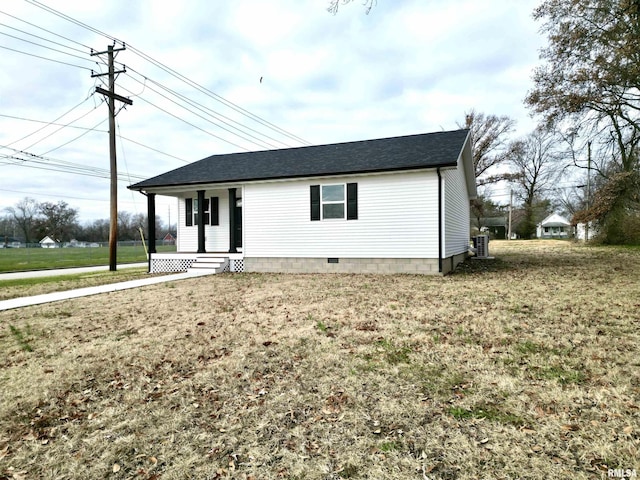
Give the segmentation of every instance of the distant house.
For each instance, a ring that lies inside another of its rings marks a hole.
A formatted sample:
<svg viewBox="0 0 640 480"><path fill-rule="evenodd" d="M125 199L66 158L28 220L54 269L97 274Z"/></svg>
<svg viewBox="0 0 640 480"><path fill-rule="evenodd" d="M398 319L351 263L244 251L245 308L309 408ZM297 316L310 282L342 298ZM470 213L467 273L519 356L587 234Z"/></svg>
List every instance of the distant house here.
<svg viewBox="0 0 640 480"><path fill-rule="evenodd" d="M177 253L171 254L155 253L155 222L149 221L149 271L185 270L208 260L227 265L230 271L312 273L316 272L409 273L446 274L468 256L470 236L470 199L477 198L469 130L457 130L287 149L215 155L130 186L147 195L148 219L155 219L155 194L178 197Z"/></svg>
<svg viewBox="0 0 640 480"><path fill-rule="evenodd" d="M540 222L537 227L537 238L568 238L572 232L571 224L567 219L556 213L553 213Z"/></svg>
<svg viewBox="0 0 640 480"><path fill-rule="evenodd" d="M59 246L59 243L48 236L45 236L39 243L42 248L55 248Z"/></svg>
<svg viewBox="0 0 640 480"><path fill-rule="evenodd" d="M504 216L500 217L490 217L482 218L480 222L482 226L479 231L484 234L489 234L491 238L496 239L507 239L508 222L508 218Z"/></svg>
<svg viewBox="0 0 640 480"><path fill-rule="evenodd" d="M1 235L0 238L0 248L19 248L22 246L21 242L17 239L9 236L7 235Z"/></svg>
<svg viewBox="0 0 640 480"><path fill-rule="evenodd" d="M176 243L176 237L170 232L163 237L162 242L163 245L175 245Z"/></svg>

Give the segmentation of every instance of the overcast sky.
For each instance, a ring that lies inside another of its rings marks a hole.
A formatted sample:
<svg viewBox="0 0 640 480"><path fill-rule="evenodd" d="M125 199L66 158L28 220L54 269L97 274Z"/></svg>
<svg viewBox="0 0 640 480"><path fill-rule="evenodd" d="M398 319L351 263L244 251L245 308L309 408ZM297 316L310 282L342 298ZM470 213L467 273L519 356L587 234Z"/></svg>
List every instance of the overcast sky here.
<svg viewBox="0 0 640 480"><path fill-rule="evenodd" d="M119 210L146 214L146 200L141 194L127 190L127 185L214 154L369 139L455 129L470 108L487 114L508 115L518 121L517 136L526 134L535 126L523 104L544 40L531 16L536 0L379 0L368 16L359 0L341 7L337 15L328 14L326 0L186 0L182 2L147 0L47 0L46 5L84 25L78 25L47 10L34 0L11 0L0 3L0 211L27 196L43 201L64 201L78 210L82 222L109 217L109 163L107 106L94 89L107 79L91 75L106 72L106 56L90 56L90 50L105 51L113 36L128 46L116 56L116 69L127 69L116 80L116 92L134 101L117 115L119 187ZM156 209L164 222L177 220L176 201L160 197Z"/></svg>

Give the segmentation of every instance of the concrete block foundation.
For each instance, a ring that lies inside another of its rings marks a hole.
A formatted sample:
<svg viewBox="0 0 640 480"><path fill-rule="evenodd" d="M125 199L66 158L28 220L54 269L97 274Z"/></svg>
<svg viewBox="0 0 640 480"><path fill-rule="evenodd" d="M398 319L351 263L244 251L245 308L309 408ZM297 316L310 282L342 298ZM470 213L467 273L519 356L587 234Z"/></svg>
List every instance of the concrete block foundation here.
<svg viewBox="0 0 640 480"><path fill-rule="evenodd" d="M466 258L467 254L461 254L442 260L442 272L439 272L439 264L438 259L417 258L336 258L270 257L244 257L244 272L300 273L355 273L388 274L415 274L436 275L449 273L455 266Z"/></svg>

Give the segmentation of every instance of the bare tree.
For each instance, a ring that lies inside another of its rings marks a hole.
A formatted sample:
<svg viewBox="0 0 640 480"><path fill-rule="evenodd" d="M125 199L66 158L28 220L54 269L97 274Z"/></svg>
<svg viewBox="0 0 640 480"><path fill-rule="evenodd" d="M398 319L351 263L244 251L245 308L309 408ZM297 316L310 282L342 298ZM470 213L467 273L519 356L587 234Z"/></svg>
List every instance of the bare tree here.
<svg viewBox="0 0 640 480"><path fill-rule="evenodd" d="M8 207L5 209L13 218L16 224L22 233L27 244L31 242L32 244L36 218L39 212L39 204L34 198L26 197L20 201L13 207Z"/></svg>
<svg viewBox="0 0 640 480"><path fill-rule="evenodd" d="M534 12L534 18L542 22L541 31L547 35L548 45L541 52L542 65L535 69L533 77L534 87L528 94L525 101L549 125L567 124L586 133L587 144L595 150L596 155L583 156L576 166L594 171L601 177L603 192L595 191L602 201L599 209L591 208L590 213L581 216L597 222L606 241L628 241L619 229L626 223L637 221L640 217L636 187L640 178L640 2L636 0L542 0ZM614 200L611 195L620 196Z"/></svg>
<svg viewBox="0 0 640 480"><path fill-rule="evenodd" d="M520 234L526 238L532 237L535 232L538 217L547 212L537 212L536 205L545 205L544 209L548 208L549 202L543 202L549 194L561 172L557 153L554 149L556 144L553 133L540 129L536 129L523 140L516 142L513 149L514 156L509 160L514 169L513 176L516 186L516 195L523 202L524 216L520 229Z"/></svg>
<svg viewBox="0 0 640 480"><path fill-rule="evenodd" d="M36 229L41 236L48 235L56 240L63 241L69 241L76 232L78 228L78 210L70 207L65 201L58 201L57 203L49 202L40 203L38 208L39 216L35 223Z"/></svg>
<svg viewBox="0 0 640 480"><path fill-rule="evenodd" d="M516 121L506 116L489 115L473 110L465 113L465 119L464 124L457 124L461 128L469 128L472 136L472 151L477 185L481 186L496 183L504 179L504 175L495 171L495 167L502 165L507 161L510 155L510 146L509 135L513 132Z"/></svg>
<svg viewBox="0 0 640 480"><path fill-rule="evenodd" d="M334 15L338 13L339 7L341 5L345 5L352 2L352 0L329 0L329 6L327 9L330 13ZM376 4L377 6L377 0L364 0L363 4L365 7L365 12L367 15Z"/></svg>
<svg viewBox="0 0 640 480"><path fill-rule="evenodd" d="M557 202L564 212L571 218L578 212L586 208L587 204L586 186L584 183L579 185L567 188L561 190L557 197ZM577 181L581 183L581 180Z"/></svg>

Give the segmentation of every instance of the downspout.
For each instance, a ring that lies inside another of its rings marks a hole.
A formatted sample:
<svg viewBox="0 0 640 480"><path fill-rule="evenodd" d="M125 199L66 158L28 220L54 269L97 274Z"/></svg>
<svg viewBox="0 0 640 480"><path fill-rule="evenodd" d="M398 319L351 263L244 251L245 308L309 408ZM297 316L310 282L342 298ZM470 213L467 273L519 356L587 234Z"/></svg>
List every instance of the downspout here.
<svg viewBox="0 0 640 480"><path fill-rule="evenodd" d="M440 167L437 168L438 186L438 272L442 273L443 269L443 265L442 256L443 252L442 243L443 239L442 222L442 178L441 174Z"/></svg>

